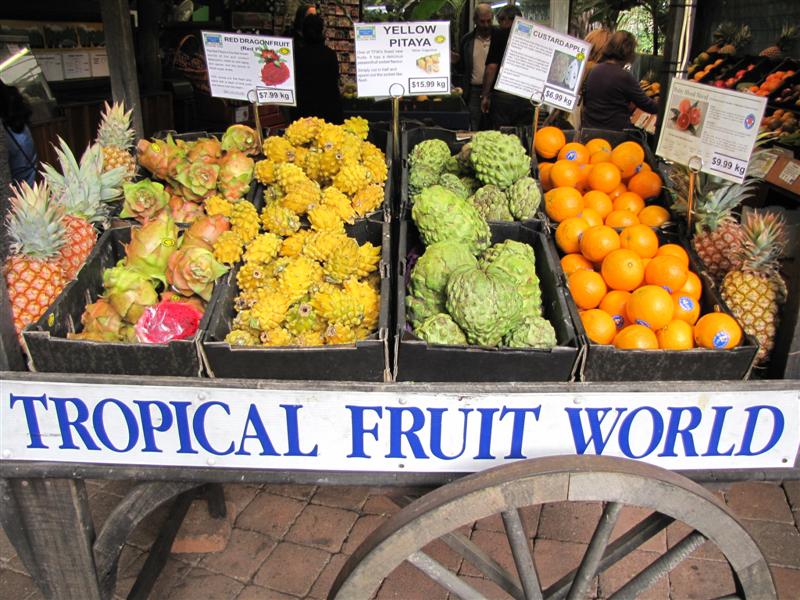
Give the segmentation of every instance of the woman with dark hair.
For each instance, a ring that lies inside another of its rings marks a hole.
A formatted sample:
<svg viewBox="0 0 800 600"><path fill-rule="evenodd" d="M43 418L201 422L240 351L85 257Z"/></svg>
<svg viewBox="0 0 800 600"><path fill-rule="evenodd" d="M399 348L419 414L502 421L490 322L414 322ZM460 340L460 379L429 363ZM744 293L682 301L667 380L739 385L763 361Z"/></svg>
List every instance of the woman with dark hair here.
<svg viewBox="0 0 800 600"><path fill-rule="evenodd" d="M303 24L306 17L313 14L316 14L316 6L312 4L307 4L301 3L296 10L294 19L290 29L288 26L283 33L284 37L292 37L294 42L294 47L295 51L304 44L303 28Z"/></svg>
<svg viewBox="0 0 800 600"><path fill-rule="evenodd" d="M634 60L637 42L633 35L626 31L618 31L611 35L603 48L599 64L593 67L587 76L584 88L582 126L587 127L620 131L632 127L630 119L632 113L631 104L648 113L656 113L659 105L650 98L646 96L633 76L625 67Z"/></svg>
<svg viewBox="0 0 800 600"><path fill-rule="evenodd" d="M295 119L308 116L319 117L331 123L338 124L343 121L342 105L339 87L339 66L336 52L324 45L324 23L320 16L313 14L304 18L303 25L304 44L295 53L295 77L297 104L294 114Z"/></svg>
<svg viewBox="0 0 800 600"><path fill-rule="evenodd" d="M25 181L31 185L35 182L38 158L31 132L28 127L29 120L32 113L30 106L16 87L8 86L0 81L0 116L5 130L8 154L8 161L13 182Z"/></svg>

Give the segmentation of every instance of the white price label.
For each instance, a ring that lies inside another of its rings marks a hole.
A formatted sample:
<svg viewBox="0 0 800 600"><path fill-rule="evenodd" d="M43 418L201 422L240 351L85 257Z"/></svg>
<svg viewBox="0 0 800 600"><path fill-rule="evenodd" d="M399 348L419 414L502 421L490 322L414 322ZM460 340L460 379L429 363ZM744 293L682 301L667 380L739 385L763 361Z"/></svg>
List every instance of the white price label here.
<svg viewBox="0 0 800 600"><path fill-rule="evenodd" d="M748 162L716 152L714 152L711 159L710 170L714 172L727 174L739 178L744 178L748 166Z"/></svg>
<svg viewBox="0 0 800 600"><path fill-rule="evenodd" d="M570 111L574 108L576 97L573 95L563 93L549 87L545 87L542 98L545 103L559 107L564 109Z"/></svg>
<svg viewBox="0 0 800 600"><path fill-rule="evenodd" d="M428 92L447 93L448 89L449 79L445 77L431 77L427 78L409 78L409 93L415 93Z"/></svg>
<svg viewBox="0 0 800 600"><path fill-rule="evenodd" d="M294 104L294 98L293 91L281 89L257 88L257 98L259 103L266 104Z"/></svg>

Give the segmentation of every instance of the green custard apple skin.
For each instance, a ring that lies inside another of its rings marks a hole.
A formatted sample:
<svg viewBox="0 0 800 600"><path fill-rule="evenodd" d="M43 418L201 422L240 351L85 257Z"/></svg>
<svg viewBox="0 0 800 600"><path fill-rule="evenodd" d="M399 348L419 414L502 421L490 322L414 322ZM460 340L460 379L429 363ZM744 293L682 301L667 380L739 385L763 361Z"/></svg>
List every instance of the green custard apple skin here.
<svg viewBox="0 0 800 600"><path fill-rule="evenodd" d="M538 184L532 177L523 177L512 184L506 192L508 200L509 208L515 220L526 220L534 218L541 203L541 192Z"/></svg>
<svg viewBox="0 0 800 600"><path fill-rule="evenodd" d="M472 192L457 175L449 173L443 173L439 179L438 184L448 189L463 199L468 199Z"/></svg>
<svg viewBox="0 0 800 600"><path fill-rule="evenodd" d="M438 172L425 164L416 166L410 168L409 173L409 178L408 182L409 194L412 200L421 192L425 189L438 183L440 176Z"/></svg>
<svg viewBox="0 0 800 600"><path fill-rule="evenodd" d="M412 208L412 217L426 246L445 240L462 241L468 245L472 253L477 255L488 247L491 241L491 233L487 223L470 203L448 190L438 185L426 189L417 196Z"/></svg>
<svg viewBox="0 0 800 600"><path fill-rule="evenodd" d="M415 329L422 323L429 318L446 310L444 302L434 297L429 297L422 299L409 295L405 297L406 311L406 321Z"/></svg>
<svg viewBox="0 0 800 600"><path fill-rule="evenodd" d="M424 254L420 256L413 268L409 283L409 291L412 296L433 304L444 304L446 285L451 273L458 268L464 266L477 266L478 262L468 246L462 242L446 240L432 244L426 248Z"/></svg>
<svg viewBox="0 0 800 600"><path fill-rule="evenodd" d="M481 257L480 264L484 268L510 280L515 285L538 284L539 282L536 272L535 256L532 247L527 244L513 240L507 240L490 247Z"/></svg>
<svg viewBox="0 0 800 600"><path fill-rule="evenodd" d="M443 167L443 174L454 174L458 176L462 174L462 166L458 159L457 155L452 155L445 163Z"/></svg>
<svg viewBox="0 0 800 600"><path fill-rule="evenodd" d="M508 207L508 201L504 192L496 186L491 184L483 186L479 189L469 198L469 202L474 206L484 219L488 221L514 221L513 217Z"/></svg>
<svg viewBox="0 0 800 600"><path fill-rule="evenodd" d="M430 344L457 345L467 345L467 339L464 333L448 314L444 313L438 313L428 318L413 330L416 335Z"/></svg>
<svg viewBox="0 0 800 600"><path fill-rule="evenodd" d="M557 346L556 334L550 322L543 318L538 316L527 316L523 318L522 323L507 334L503 341L504 345L511 348L530 348L549 349Z"/></svg>
<svg viewBox="0 0 800 600"><path fill-rule="evenodd" d="M431 139L422 141L414 146L409 155L409 164L412 168L420 165L424 165L436 171L437 175L443 171L445 165L451 157L451 153L448 144L442 140L438 139Z"/></svg>
<svg viewBox="0 0 800 600"><path fill-rule="evenodd" d="M514 285L506 279L490 273L478 267L463 266L453 272L448 282L446 292L446 307L449 314L464 332L470 344L485 346L498 346L504 337L521 322L522 300Z"/></svg>
<svg viewBox="0 0 800 600"><path fill-rule="evenodd" d="M486 185L490 184L495 185L504 191L519 179L528 175L530 170L530 159L517 136L504 134L497 131L481 131L474 135L470 144L469 159L478 179Z"/></svg>

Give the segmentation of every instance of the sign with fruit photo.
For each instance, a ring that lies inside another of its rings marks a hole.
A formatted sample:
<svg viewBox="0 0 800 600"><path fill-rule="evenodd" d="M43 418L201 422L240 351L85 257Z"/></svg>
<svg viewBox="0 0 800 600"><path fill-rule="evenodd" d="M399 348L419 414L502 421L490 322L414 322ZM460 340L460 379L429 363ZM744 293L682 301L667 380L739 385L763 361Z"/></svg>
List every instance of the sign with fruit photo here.
<svg viewBox="0 0 800 600"><path fill-rule="evenodd" d="M359 97L445 95L450 93L450 52L449 21L435 22L375 23L355 23L355 48L356 52L357 92Z"/></svg>
<svg viewBox="0 0 800 600"><path fill-rule="evenodd" d="M293 57L293 40L289 38L210 32L203 31L202 36L212 96L268 104L296 106Z"/></svg>
<svg viewBox="0 0 800 600"><path fill-rule="evenodd" d="M656 153L663 158L687 166L697 157L701 160L699 166L701 171L737 183L743 183L766 104L766 98L683 80L673 79L670 86L664 125L661 130Z"/></svg>

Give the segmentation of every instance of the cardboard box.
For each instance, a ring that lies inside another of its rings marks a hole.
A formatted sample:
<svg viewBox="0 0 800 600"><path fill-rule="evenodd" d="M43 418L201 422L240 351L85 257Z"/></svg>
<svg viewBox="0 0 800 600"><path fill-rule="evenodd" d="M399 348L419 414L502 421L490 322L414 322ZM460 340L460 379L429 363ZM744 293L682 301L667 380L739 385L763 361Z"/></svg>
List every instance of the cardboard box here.
<svg viewBox="0 0 800 600"><path fill-rule="evenodd" d="M776 186L791 192L800 196L800 160L795 159L788 155L779 155L774 164L766 176L766 181Z"/></svg>

